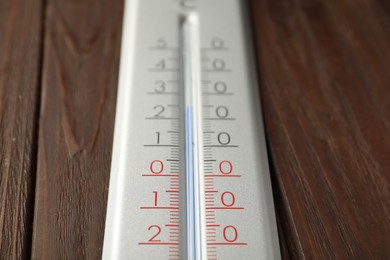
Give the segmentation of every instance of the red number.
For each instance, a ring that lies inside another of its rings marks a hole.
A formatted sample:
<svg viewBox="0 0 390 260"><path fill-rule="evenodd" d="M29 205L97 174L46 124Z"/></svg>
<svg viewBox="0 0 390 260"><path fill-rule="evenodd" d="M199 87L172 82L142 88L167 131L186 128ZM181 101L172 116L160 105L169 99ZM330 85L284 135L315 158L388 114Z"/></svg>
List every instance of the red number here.
<svg viewBox="0 0 390 260"><path fill-rule="evenodd" d="M222 193L221 197L221 201L224 206L229 207L233 206L235 203L235 197L233 193L231 192L225 192L223 193ZM226 198L227 196L231 196L230 197L231 202L229 203L226 202Z"/></svg>
<svg viewBox="0 0 390 260"><path fill-rule="evenodd" d="M223 230L223 236L225 240L225 241L230 242L235 242L237 239L238 238L238 234L237 229L233 226L226 226ZM228 238L227 235L228 230L232 230L232 232L228 232L232 235L232 238Z"/></svg>
<svg viewBox="0 0 390 260"><path fill-rule="evenodd" d="M162 161L158 160L155 160L151 162L150 167L151 172L155 174L160 174L164 169L164 165Z"/></svg>
<svg viewBox="0 0 390 260"><path fill-rule="evenodd" d="M153 225L148 228L149 231L154 228L158 229L157 230L157 233L148 240L150 242L161 242L161 240L157 240L155 239L161 232L161 228L157 225Z"/></svg>
<svg viewBox="0 0 390 260"><path fill-rule="evenodd" d="M232 163L230 161L224 160L225 161L221 161L219 165L219 169L222 174L231 174L233 169Z"/></svg>
<svg viewBox="0 0 390 260"><path fill-rule="evenodd" d="M154 195L154 206L157 206L158 195L157 191L153 191Z"/></svg>

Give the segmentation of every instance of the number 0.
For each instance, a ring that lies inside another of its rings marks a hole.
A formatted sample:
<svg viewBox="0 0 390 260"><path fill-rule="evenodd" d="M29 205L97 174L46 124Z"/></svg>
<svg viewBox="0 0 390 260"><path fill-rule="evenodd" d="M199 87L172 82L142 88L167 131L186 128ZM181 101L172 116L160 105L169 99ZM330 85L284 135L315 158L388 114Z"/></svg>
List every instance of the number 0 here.
<svg viewBox="0 0 390 260"><path fill-rule="evenodd" d="M232 207L235 203L235 197L233 193L231 192L223 192L221 196L221 201L224 206L228 207ZM226 197L229 197L230 195L230 203L226 202L227 201Z"/></svg>
<svg viewBox="0 0 390 260"><path fill-rule="evenodd" d="M234 242L236 241L238 237L238 233L237 229L233 226L226 226L223 230L223 236L225 240L225 241L230 242ZM228 238L228 233L230 233L229 237Z"/></svg>
<svg viewBox="0 0 390 260"><path fill-rule="evenodd" d="M151 162L150 167L151 172L155 174L161 174L164 169L164 165L162 161L158 160L155 160Z"/></svg>
<svg viewBox="0 0 390 260"><path fill-rule="evenodd" d="M231 140L230 139L230 135L226 132L222 132L218 134L218 142L222 145L227 145L229 144Z"/></svg>
<svg viewBox="0 0 390 260"><path fill-rule="evenodd" d="M214 61L213 59L212 65L214 69L219 71L224 70L226 65L224 60L220 59L215 59Z"/></svg>
<svg viewBox="0 0 390 260"><path fill-rule="evenodd" d="M219 165L219 169L222 174L231 174L233 169L232 163L230 161L224 160L222 161L221 161Z"/></svg>
<svg viewBox="0 0 390 260"><path fill-rule="evenodd" d="M218 118L227 118L229 114L229 111L227 107L223 106L218 106L216 109L216 114Z"/></svg>
<svg viewBox="0 0 390 260"><path fill-rule="evenodd" d="M219 81L214 84L214 89L216 93L221 94L222 94L226 93L227 89L227 87L226 83Z"/></svg>
<svg viewBox="0 0 390 260"><path fill-rule="evenodd" d="M211 42L211 44L212 48L217 49L222 49L224 46L224 41L222 39L218 38L213 38Z"/></svg>

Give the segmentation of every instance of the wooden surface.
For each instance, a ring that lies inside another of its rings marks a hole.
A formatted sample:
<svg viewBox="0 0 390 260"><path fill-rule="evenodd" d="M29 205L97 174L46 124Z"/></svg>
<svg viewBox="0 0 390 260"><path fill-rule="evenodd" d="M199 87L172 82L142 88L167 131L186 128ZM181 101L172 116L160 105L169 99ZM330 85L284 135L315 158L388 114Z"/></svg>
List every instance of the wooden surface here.
<svg viewBox="0 0 390 260"><path fill-rule="evenodd" d="M385 259L390 257L390 12L390 2L385 0L252 0L253 21L258 55L260 86L272 167L272 174L282 251L285 259ZM100 259L102 247L114 120L123 4L123 0L68 1L58 0L0 0L0 255L0 259L19 259L26 258L43 259Z"/></svg>
<svg viewBox="0 0 390 260"><path fill-rule="evenodd" d="M112 144L119 59L119 53L123 4L121 0L89 1L75 1L47 0L44 42L44 58L42 66L42 92L38 152L38 162L32 255L32 259L97 259L101 256L102 248Z"/></svg>
<svg viewBox="0 0 390 260"><path fill-rule="evenodd" d="M36 167L37 138L40 86L41 54L42 44L41 40L42 20L42 0L30 0L23 3L19 1L0 0L0 259L21 259L29 257L31 248L32 221L34 206L34 191Z"/></svg>
<svg viewBox="0 0 390 260"><path fill-rule="evenodd" d="M259 0L253 1L261 83L261 89L268 139L280 198L278 210L283 219L282 230L286 233L288 251L293 258L322 259L385 259L390 257L390 1L295 0L285 1Z"/></svg>

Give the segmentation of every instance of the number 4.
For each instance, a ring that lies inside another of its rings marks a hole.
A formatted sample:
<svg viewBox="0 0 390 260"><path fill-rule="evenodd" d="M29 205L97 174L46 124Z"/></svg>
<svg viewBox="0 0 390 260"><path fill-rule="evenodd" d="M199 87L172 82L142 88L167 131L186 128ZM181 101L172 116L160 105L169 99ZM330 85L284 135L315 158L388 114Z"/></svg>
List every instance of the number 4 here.
<svg viewBox="0 0 390 260"><path fill-rule="evenodd" d="M156 63L155 67L162 70L166 68L166 63L164 59L160 60L160 61Z"/></svg>

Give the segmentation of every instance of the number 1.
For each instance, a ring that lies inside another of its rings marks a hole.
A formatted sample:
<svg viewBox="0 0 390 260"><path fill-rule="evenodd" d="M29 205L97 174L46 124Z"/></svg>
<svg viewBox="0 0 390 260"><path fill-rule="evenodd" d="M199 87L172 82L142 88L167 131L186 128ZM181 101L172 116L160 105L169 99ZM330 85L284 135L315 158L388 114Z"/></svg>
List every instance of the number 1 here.
<svg viewBox="0 0 390 260"><path fill-rule="evenodd" d="M157 138L157 144L160 144L160 132L156 132Z"/></svg>
<svg viewBox="0 0 390 260"><path fill-rule="evenodd" d="M157 204L158 198L158 192L157 191L153 191L154 197L154 206L157 206L158 202Z"/></svg>

